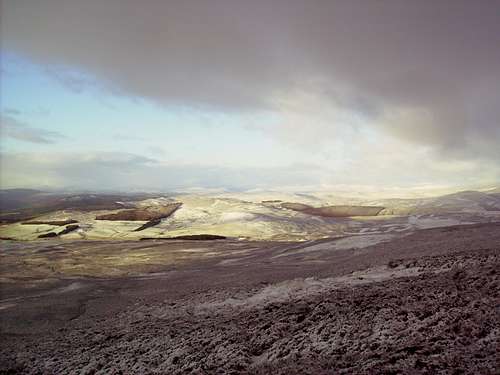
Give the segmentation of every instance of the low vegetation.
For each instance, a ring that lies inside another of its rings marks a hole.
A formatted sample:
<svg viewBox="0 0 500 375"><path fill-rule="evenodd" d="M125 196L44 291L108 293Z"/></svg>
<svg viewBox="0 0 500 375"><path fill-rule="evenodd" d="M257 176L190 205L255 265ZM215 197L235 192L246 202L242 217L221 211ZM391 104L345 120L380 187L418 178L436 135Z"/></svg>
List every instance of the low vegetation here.
<svg viewBox="0 0 500 375"><path fill-rule="evenodd" d="M178 209L179 209L182 203L173 203L158 207L154 207L131 209L122 210L116 213L105 214L96 216L96 220L124 221L149 221L166 218L170 216Z"/></svg>
<svg viewBox="0 0 500 375"><path fill-rule="evenodd" d="M292 203L286 202L280 205L283 208L301 212L312 215L326 217L341 217L364 216L377 216L385 207L373 206L362 206L340 205L331 206L315 207L300 203Z"/></svg>
<svg viewBox="0 0 500 375"><path fill-rule="evenodd" d="M42 221L33 221L23 222L22 225L46 225L63 226L78 223L78 221L69 219L70 220L66 220Z"/></svg>
<svg viewBox="0 0 500 375"><path fill-rule="evenodd" d="M194 235L183 235L171 237L159 237L155 238L151 237L144 237L139 240L203 240L201 241L210 240L219 240L226 239L227 237L219 235L203 234L196 234Z"/></svg>

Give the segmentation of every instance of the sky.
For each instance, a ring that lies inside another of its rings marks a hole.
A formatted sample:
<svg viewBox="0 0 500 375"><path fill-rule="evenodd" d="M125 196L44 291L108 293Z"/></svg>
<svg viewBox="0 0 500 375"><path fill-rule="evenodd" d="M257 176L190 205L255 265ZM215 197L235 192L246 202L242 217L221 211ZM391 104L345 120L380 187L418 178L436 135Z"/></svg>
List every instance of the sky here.
<svg viewBox="0 0 500 375"><path fill-rule="evenodd" d="M236 190L267 189L315 190L344 186L381 188L421 186L473 188L500 185L500 1L420 0L210 0L85 0L0 0L0 184L2 188L22 188L92 190L165 190L215 189Z"/></svg>

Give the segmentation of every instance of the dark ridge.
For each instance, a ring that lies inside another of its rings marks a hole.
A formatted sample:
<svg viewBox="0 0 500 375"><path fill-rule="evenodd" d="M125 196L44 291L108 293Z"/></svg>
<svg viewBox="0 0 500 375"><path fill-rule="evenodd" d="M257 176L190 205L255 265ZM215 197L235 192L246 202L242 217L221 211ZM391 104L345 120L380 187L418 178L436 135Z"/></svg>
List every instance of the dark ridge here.
<svg viewBox="0 0 500 375"><path fill-rule="evenodd" d="M48 233L42 234L37 237L39 238L51 238L58 237L58 234L54 232L50 232Z"/></svg>
<svg viewBox="0 0 500 375"><path fill-rule="evenodd" d="M80 228L79 225L67 225L65 229L58 233L59 236L67 234L76 230Z"/></svg>
<svg viewBox="0 0 500 375"><path fill-rule="evenodd" d="M209 240L218 240L227 239L227 237L218 235L204 234L199 234L195 235L183 235L172 237L156 237L158 238L150 237L146 237L140 238L141 241L146 240L198 240L202 241Z"/></svg>
<svg viewBox="0 0 500 375"><path fill-rule="evenodd" d="M33 221L23 222L22 225L40 225L44 224L47 225L64 226L69 224L73 224L78 223L78 221L69 219L70 220L65 220L45 221Z"/></svg>
<svg viewBox="0 0 500 375"><path fill-rule="evenodd" d="M0 208L2 211L20 208L28 203L28 204L32 201L34 201L33 197L37 197L44 193L41 191L30 189L2 189L0 192Z"/></svg>
<svg viewBox="0 0 500 375"><path fill-rule="evenodd" d="M32 190L15 190L0 190L0 223L10 223L29 220L50 212L71 209L87 212L97 210L112 210L124 208L122 201L138 201L150 198L162 197L161 195L149 194L81 194L51 193Z"/></svg>
<svg viewBox="0 0 500 375"><path fill-rule="evenodd" d="M261 203L278 203L282 202L282 200L262 200Z"/></svg>
<svg viewBox="0 0 500 375"><path fill-rule="evenodd" d="M162 220L161 218L157 218L149 221L139 227L133 230L136 232L144 230L150 227L156 226L156 225L160 224Z"/></svg>

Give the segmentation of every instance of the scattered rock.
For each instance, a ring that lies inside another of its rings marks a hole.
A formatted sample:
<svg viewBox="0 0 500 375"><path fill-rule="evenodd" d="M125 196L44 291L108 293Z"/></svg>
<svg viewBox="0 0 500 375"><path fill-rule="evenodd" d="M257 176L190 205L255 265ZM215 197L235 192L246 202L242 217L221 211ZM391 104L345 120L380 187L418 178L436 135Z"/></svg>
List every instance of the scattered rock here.
<svg viewBox="0 0 500 375"><path fill-rule="evenodd" d="M390 260L392 261L389 261L388 266L390 268L394 268L398 267L399 264L400 263L394 260Z"/></svg>

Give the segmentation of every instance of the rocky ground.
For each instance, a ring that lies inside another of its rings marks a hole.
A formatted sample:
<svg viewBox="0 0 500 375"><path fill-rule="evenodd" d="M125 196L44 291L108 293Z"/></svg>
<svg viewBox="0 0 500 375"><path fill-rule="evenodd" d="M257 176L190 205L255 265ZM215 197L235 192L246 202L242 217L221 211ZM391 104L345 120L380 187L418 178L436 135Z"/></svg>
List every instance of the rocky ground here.
<svg viewBox="0 0 500 375"><path fill-rule="evenodd" d="M450 374L495 374L499 367L498 340L500 333L500 224L492 223L421 230L411 234L369 240L352 238L294 243L215 241L180 242L154 241L128 242L131 250L122 245L122 255L162 251L169 256L168 267L145 265L144 270L128 264L112 277L104 277L107 269L91 272L82 266L82 275L74 275L78 264L65 269L66 259L88 262L80 253L88 251L88 242L58 243L49 247L46 241L40 243L38 255L54 259L57 268L42 271L35 278L36 259L30 249L17 244L6 246L9 262L13 262L12 254L18 253L17 278L13 272L3 279L0 318L2 337L0 348L0 373L55 374L185 374L385 374L389 373ZM191 257L182 258L184 248Z"/></svg>

